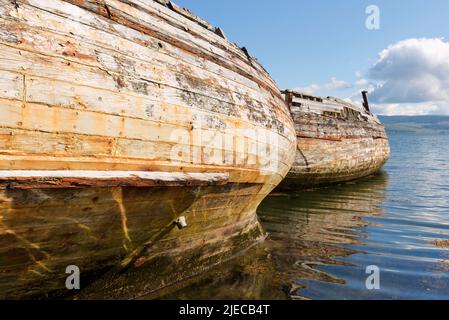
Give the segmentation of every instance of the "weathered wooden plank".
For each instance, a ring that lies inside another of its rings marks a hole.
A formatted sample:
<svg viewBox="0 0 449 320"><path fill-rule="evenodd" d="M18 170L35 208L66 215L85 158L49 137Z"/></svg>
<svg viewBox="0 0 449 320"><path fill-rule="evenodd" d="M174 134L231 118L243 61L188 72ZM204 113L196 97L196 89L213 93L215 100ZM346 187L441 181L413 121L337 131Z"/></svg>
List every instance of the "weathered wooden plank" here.
<svg viewBox="0 0 449 320"><path fill-rule="evenodd" d="M27 77L27 99L32 102L41 102L47 104L77 106L82 108L97 107L103 107L100 111L115 114L123 113L141 117L153 116L158 117L176 115L180 112L165 112L169 104L162 104L156 100L173 101L176 105L181 104L186 105L186 93L175 92L171 96L171 89L161 91L159 87L152 91L149 85L145 87L148 92L163 92L163 97L154 96L150 99L115 93L110 93L89 87L100 83L109 90L114 90L114 80L103 72L98 73L81 65L77 70L77 76L69 82L65 82L70 75L59 71L65 62L54 61L50 66L47 59L45 65L33 64L31 58L26 58L28 54L6 47L0 55L5 57L2 65L0 61L0 68L7 68L18 71L24 68L28 74L41 74L45 71L49 76L53 73L55 77L62 80L56 81L32 76ZM204 98L201 105L209 106L210 110L203 110L210 114L214 111L220 111L232 118L236 118L239 113L244 115L243 106L233 109L221 108L226 105L212 99ZM264 123L271 123L272 119L260 117ZM182 113L172 121L179 123L179 117L182 117ZM191 120L184 118L186 125L191 125ZM231 125L236 122L225 119L223 120ZM255 118L248 114L247 118L253 122ZM198 98L193 98L192 103L199 102ZM254 107L254 115L260 112ZM103 99L108 100L111 104L104 103ZM185 106L185 112L192 113ZM77 83L84 83L86 87L81 86ZM11 63L16 57L18 62ZM247 100L249 104L252 100ZM163 121L168 119L158 119ZM276 126L282 125L280 122Z"/></svg>
<svg viewBox="0 0 449 320"><path fill-rule="evenodd" d="M200 26L212 32L216 29L204 20L194 15L186 9L180 7L173 2L169 1L166 6L180 15L174 17L179 21L178 28L182 29L181 28L184 23L188 22L183 19L183 17L195 22ZM152 6L152 3L141 1L135 1L131 0L130 3L140 4L143 8ZM205 37L209 34L200 31L196 33L198 37L205 33ZM161 12L161 16L166 16L166 15ZM192 26L197 27L194 23ZM173 19L171 15L168 17ZM226 42L224 44L230 46ZM186 26L183 28L187 28Z"/></svg>
<svg viewBox="0 0 449 320"><path fill-rule="evenodd" d="M294 97L292 99L292 103L302 104L300 108L306 108L312 112L317 112L322 113L323 111L336 112L340 112L343 110L343 106L339 105L332 104L326 103L315 102L300 98Z"/></svg>
<svg viewBox="0 0 449 320"><path fill-rule="evenodd" d="M58 32L67 29L66 33L71 35L73 37L78 37L86 42L93 41L93 39L102 44L111 47L113 43L127 42L119 46L113 46L115 50L127 50L127 54L135 54L135 52L139 52L139 56L148 51L148 43L151 42L151 38L139 41L141 42L140 49L136 50L133 47L132 42L124 39L131 39L143 35L137 32L133 35L123 34L123 38L114 37L109 29L107 33L100 30L96 29L97 32L93 31L83 34L83 29L87 26L84 24L79 24L76 29L76 34L70 31L72 25L65 23L56 23L58 16L52 15L45 11L41 11L38 16L36 13L38 9L31 10L27 9L27 6L22 5L20 8L20 12L21 16L25 16L30 24L38 25L42 28L48 28L54 25L53 29ZM193 56L185 55L182 60L175 52L176 58L172 61L179 61L187 59L192 66L197 65L201 66L205 69L210 70L214 70L217 66L206 61L196 61ZM229 73L234 78L238 76L239 80L246 81L246 85L254 83L243 77L229 71L223 68L216 69L216 74L225 79ZM0 8L0 12L2 10L5 17L9 16L8 12L13 12L13 9ZM166 55L162 60L165 60L170 66L170 61L171 57ZM93 17L90 19L84 19L88 21L93 21L94 25L99 21ZM144 61L151 61L154 63L161 60L159 59L154 61L152 56L151 59L145 58ZM164 50L157 50L152 52L152 54L158 54L159 51L166 51ZM12 6L11 3L6 3L5 6ZM130 32L129 28L122 31ZM41 16L45 16L45 20L42 20ZM157 47L157 43L153 45ZM106 28L106 25L102 27Z"/></svg>
<svg viewBox="0 0 449 320"><path fill-rule="evenodd" d="M190 164L194 159L202 159L201 154L214 153L221 151L222 146L218 145L215 149L205 150L200 146L192 146L187 143L183 149L178 147L174 149L175 144L160 142L135 140L122 138L116 139L107 137L95 136L82 136L70 134L39 132L27 130L0 128L0 154L9 155L26 155L31 159L36 156L41 155L67 157L93 157L97 159L114 156L117 161L126 161L126 159L142 159L142 162L155 161L159 162L172 160L175 151L179 151L175 154L178 163ZM238 149L234 151L231 144L223 147L224 150L229 148L228 153L221 153L221 161L216 160L216 164L236 167L247 162L247 168L259 168L256 161L250 162L249 160L256 159L257 154ZM282 158L282 166L287 166ZM178 152L183 152L186 154L179 154Z"/></svg>
<svg viewBox="0 0 449 320"><path fill-rule="evenodd" d="M92 63L96 56L95 50L109 50L113 53L125 53L129 57L133 57L142 62L150 62L153 68L163 66L165 71L169 67L177 68L182 59L179 52L174 60L170 55L160 52L157 42L151 38L145 39L147 45L134 43L126 38L133 38L129 35L125 34L121 37L102 30L96 29L80 22L73 22L76 26L66 24L66 19L48 12L37 9L32 9L27 6L21 6L21 16L25 16L29 24L38 28L34 30L27 26L13 21L7 22L7 20L3 21L2 28L5 28L2 35L5 41L11 43L19 43L23 46L38 48L45 51L49 49L56 54L61 54L67 59L82 61L85 63ZM43 31L42 29L52 30L53 34L43 37L38 35ZM1 19L14 18L7 15L8 10L4 8L0 8L5 16ZM240 78L248 84L255 84L242 77ZM203 68L192 65L193 67L208 72ZM14 42L7 41L14 35ZM93 49L90 49L89 43L93 44ZM147 43L152 41L156 43L150 45ZM223 73L227 70L221 69L220 72ZM76 28L76 35L72 32ZM190 56L184 54L185 58ZM140 35L137 31L135 35ZM224 74L219 77L223 78Z"/></svg>
<svg viewBox="0 0 449 320"><path fill-rule="evenodd" d="M203 39L218 47L230 52L242 60L247 62L248 57L245 52L234 44L225 40L227 39L216 30L220 28L215 28L211 26L206 22L189 12L173 3L167 6L173 11L170 11L164 8L160 8L152 2L137 0L128 0L127 3L133 6L138 6L138 9L165 19L170 24L175 26L182 31L190 33L196 37ZM251 61L253 67L257 69L264 77L268 78L267 81L271 81L275 87L275 83L267 76L267 72L254 60ZM204 28L208 29L211 32L204 32ZM179 14L177 16L174 12Z"/></svg>
<svg viewBox="0 0 449 320"><path fill-rule="evenodd" d="M112 62L110 70L112 73L118 66L117 61L124 61L122 63L132 64L127 72L131 71L138 72L140 77L146 78L150 81L161 81L161 79L151 79L152 75L161 73L161 71L155 72L155 68L170 68L171 64L166 61L162 64L160 59L155 59L151 56L149 59L141 60L129 60L129 58L112 57L117 52L101 52L102 48L86 48L86 42L80 45L79 41L73 40L74 36L68 37L57 40L58 36L54 34L48 37L37 36L36 31L27 30L23 25L19 29L21 43L21 47L28 46L28 47L39 48L48 54L58 53L68 59L81 61L84 63L95 64L94 58L98 55L97 60L107 62ZM240 92L239 87L234 85L230 82L220 84L223 80L223 74L218 77L215 75L206 75L207 71L192 65L193 69L184 70L186 67L175 72L185 72L184 77L194 75L198 72L201 73L195 76L198 79L196 83L209 83L212 79L225 88L228 88L236 92ZM143 55L149 51L149 47L141 47L138 54ZM179 86L179 79L177 78L170 81L170 85L174 87ZM7 25L2 27L17 31L17 27ZM256 89L259 94L254 95L253 99L261 99L260 90ZM179 58L175 63L174 68L179 68ZM122 64L119 71L124 70ZM51 42L47 39L56 38ZM147 62L151 60L151 67ZM147 64L148 68L141 68ZM80 29L86 26L80 25ZM191 89L202 89L200 87ZM101 58L104 53L106 56ZM171 73L166 75L170 77ZM51 51L47 52L50 47ZM34 12L29 14L35 14ZM218 92L224 92L219 90Z"/></svg>
<svg viewBox="0 0 449 320"><path fill-rule="evenodd" d="M229 177L228 173L194 173L158 172L120 171L83 171L55 170L40 171L34 170L0 170L0 188L19 189L61 188L103 187L148 187L171 186L192 186L215 185L224 185L228 183Z"/></svg>
<svg viewBox="0 0 449 320"><path fill-rule="evenodd" d="M259 80L261 75L254 70L249 64L242 62L237 68L238 59L235 59L237 64L228 64L229 56L220 49L212 46L205 41L195 38L189 34L185 33L179 33L178 29L151 17L147 14L128 5L117 1L108 1L108 7L111 19L130 28L149 35L172 45L178 46L183 50L223 66L238 73L240 73L263 86L274 94L277 94L272 86L267 87L267 82L263 82ZM59 14L71 14L72 18L76 16L80 17L82 11L76 10L74 6L60 1L52 1L46 0L40 1L30 0L25 2L37 8L43 8L48 11L55 12ZM89 20L91 23L102 24L110 29L110 25L97 16ZM83 11L83 18L79 19L85 23L87 20ZM77 5L83 6L82 3Z"/></svg>
<svg viewBox="0 0 449 320"><path fill-rule="evenodd" d="M24 100L24 77L22 74L10 72L1 72L0 81L0 96L9 99Z"/></svg>
<svg viewBox="0 0 449 320"><path fill-rule="evenodd" d="M251 62L245 52L233 44L219 37L213 32L205 32L199 28L197 23L189 21L191 19L184 19L177 29L181 29L181 33L186 33L186 43L190 43L201 46L201 44L204 39L206 52L211 50L225 61L230 59L248 73L252 73L257 77L263 77L276 88L275 84L265 71L256 61L251 58ZM134 0L127 1L127 4L123 5L121 1L117 0L104 0L110 9L112 6L122 13L135 17L143 25L154 23L152 18L147 14L146 10L141 10L142 7L136 8L136 10L129 10L134 6L128 4L144 3L142 1ZM171 21L184 18L177 14L182 10L174 4L171 12L165 8L159 9L159 17L167 18ZM164 30L166 34L174 35L179 34L179 31L168 28ZM152 2L145 3L147 9L156 4ZM194 29L198 31L191 37L192 33L190 31ZM167 23L166 26L170 26L173 24ZM114 19L112 14L112 19Z"/></svg>
<svg viewBox="0 0 449 320"><path fill-rule="evenodd" d="M267 188L264 192L268 192L282 180L290 167L290 165L279 163L279 172L274 173L270 170L265 171L249 168L217 166L204 164L200 165L196 165L179 162L174 162L170 163L159 161L149 161L126 159L113 159L101 157L93 158L83 158L79 157L75 158L66 157L36 156L20 156L0 155L0 169L5 170L16 170L27 169L50 170L130 170L161 171L173 172L171 171L194 172L213 172L217 170L225 170L229 173L231 182L246 183L257 183L266 184ZM264 197L266 193L261 196Z"/></svg>
<svg viewBox="0 0 449 320"><path fill-rule="evenodd" d="M39 154L43 155L66 156L77 155L81 157L92 156L90 157L101 156L110 156L114 155L114 148L116 143L115 139L110 137L90 136L77 136L72 134L54 133L39 132L28 130L5 128L0 128L0 154L19 155L35 155ZM147 158L152 158L151 157L148 153ZM120 155L125 156L122 151ZM147 147L146 150L152 150Z"/></svg>
<svg viewBox="0 0 449 320"><path fill-rule="evenodd" d="M366 112L361 106L356 106L343 100L332 97L317 97L290 90L287 90L282 93L285 95L287 101L291 104L290 108L292 111L302 109L297 105L302 105L303 107L307 107L314 111L320 111L339 112L337 113L344 112L344 108L350 109L362 116L367 116L363 114ZM366 117L366 120L377 118L372 115L370 117Z"/></svg>
<svg viewBox="0 0 449 320"><path fill-rule="evenodd" d="M161 126L144 120L121 117L70 109L32 104L28 103L25 108L19 101L0 100L0 126L11 127L15 123L15 129L58 133L90 135L104 137L123 138L155 142L149 143L120 140L114 144L106 145L103 154L110 154L113 147L114 155L123 157L140 155L144 160L155 151L163 159L165 158L168 162L173 161L189 163L240 166L244 165L249 168L258 168L260 164L256 157L265 154L259 150L265 149L271 153L277 153L280 149L288 152L287 141L280 140L278 146L270 146L271 140L260 139L264 136L253 136L251 130L233 131L221 134L211 130L195 129L193 133L195 137L191 138L192 131L175 127ZM76 148L76 144L64 145L71 151L70 155L75 156L80 148ZM168 143L165 153L163 148L151 149L155 143ZM6 135L7 140L6 146L11 145L11 139L20 139ZM288 163L289 159L278 159L280 163ZM144 153L138 153L139 148L146 145L146 149L140 149ZM82 138L77 138L81 144ZM236 147L237 141L241 147ZM9 154L15 149L11 148ZM144 151L148 151L147 156Z"/></svg>
<svg viewBox="0 0 449 320"><path fill-rule="evenodd" d="M65 53L65 57L67 58L71 58L72 55L66 53L68 52L64 51L65 49L58 48L60 49L59 51L63 51L63 53ZM92 54L80 53L79 52L79 56L83 57L87 56L88 57L94 55ZM239 98L239 95L236 96L234 93L234 100L238 99L240 99L240 102L241 104L242 102L241 98ZM139 83L139 86L144 87L147 85L144 82L141 86ZM243 104L249 100L246 97L244 102L243 100ZM142 51L144 51L148 49L149 48L142 48L141 52ZM282 114L281 114L280 117L281 119L286 116ZM201 83L201 81L199 78L197 82L196 80L196 83ZM58 47L58 44L57 46L55 42L53 46L54 47ZM40 42L38 41L32 41L32 42L34 46L35 42ZM222 77L222 75L216 79L218 79L220 82L220 77ZM273 103L273 105L275 109L277 108ZM76 59L77 55L74 52L75 56ZM205 82L207 79L209 78L204 78ZM285 107L281 105L281 109ZM37 39L44 39L41 37ZM64 43L66 42L62 41L60 42ZM149 74L151 74L151 72L146 73ZM134 84L131 85L134 87ZM136 68L139 69L140 71L140 68ZM220 72L222 71L221 69ZM255 98L250 98L253 99ZM270 104L272 103L271 101Z"/></svg>

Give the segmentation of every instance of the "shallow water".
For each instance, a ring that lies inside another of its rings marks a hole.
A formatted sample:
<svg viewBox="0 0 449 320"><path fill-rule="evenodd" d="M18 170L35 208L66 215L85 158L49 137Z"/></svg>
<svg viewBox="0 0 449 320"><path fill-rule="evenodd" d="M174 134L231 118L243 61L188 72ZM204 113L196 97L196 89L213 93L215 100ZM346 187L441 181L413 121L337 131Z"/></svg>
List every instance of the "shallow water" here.
<svg viewBox="0 0 449 320"><path fill-rule="evenodd" d="M247 252L244 256L211 271L196 280L188 287L166 296L166 298L205 299L436 299L449 299L449 244L441 241L449 239L449 135L400 133L389 132L392 154L391 159L380 174L357 181L316 190L299 192L295 194L275 194L265 199L258 212L262 225L270 235L264 244ZM368 290L366 286L366 268L372 265L379 267L379 289Z"/></svg>

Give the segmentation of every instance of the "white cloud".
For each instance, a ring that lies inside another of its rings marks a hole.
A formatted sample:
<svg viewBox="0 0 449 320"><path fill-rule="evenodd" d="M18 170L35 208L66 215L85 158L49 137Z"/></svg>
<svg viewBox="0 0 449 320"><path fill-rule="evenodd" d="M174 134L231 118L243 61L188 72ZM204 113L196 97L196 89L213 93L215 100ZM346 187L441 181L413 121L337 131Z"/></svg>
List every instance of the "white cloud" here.
<svg viewBox="0 0 449 320"><path fill-rule="evenodd" d="M354 87L359 87L357 88L366 87L370 85L370 84L369 80L368 80L364 78L362 78L358 79L358 80L354 82Z"/></svg>
<svg viewBox="0 0 449 320"><path fill-rule="evenodd" d="M338 80L334 77L332 77L330 81L326 83L322 84L312 84L306 87L304 87L296 88L295 90L311 94L314 94L319 91L339 90L351 88L352 86L353 85L344 81Z"/></svg>
<svg viewBox="0 0 449 320"><path fill-rule="evenodd" d="M436 102L440 101L449 102L449 43L445 42L441 39L408 39L397 43L390 46L379 54L379 59L371 68L368 73L369 77L382 83L371 93L371 99L377 103L409 103Z"/></svg>
<svg viewBox="0 0 449 320"><path fill-rule="evenodd" d="M380 114L399 115L449 114L449 42L445 42L443 38L416 38L400 41L387 47L379 53L378 59L365 75L359 71L355 72L357 80L351 83L332 78L330 82L320 85L315 84L301 89L305 89L312 93L322 91L325 96L327 90L354 89L355 93L346 99L360 105L361 100L360 89L366 89L370 92L369 98L373 111Z"/></svg>
<svg viewBox="0 0 449 320"><path fill-rule="evenodd" d="M436 104L432 103L412 103L404 104L394 103L392 104L374 104L371 108L374 113L384 115L413 115L446 114L449 109L449 103L440 103Z"/></svg>

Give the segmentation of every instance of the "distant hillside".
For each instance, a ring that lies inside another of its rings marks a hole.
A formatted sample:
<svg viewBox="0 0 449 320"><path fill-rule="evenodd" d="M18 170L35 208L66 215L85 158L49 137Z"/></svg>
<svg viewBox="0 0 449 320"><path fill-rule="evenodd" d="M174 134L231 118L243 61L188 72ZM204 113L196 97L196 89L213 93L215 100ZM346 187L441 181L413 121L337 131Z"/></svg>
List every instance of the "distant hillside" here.
<svg viewBox="0 0 449 320"><path fill-rule="evenodd" d="M379 118L385 126L388 131L408 132L425 133L436 133L449 134L449 116L427 115L429 116L379 116Z"/></svg>

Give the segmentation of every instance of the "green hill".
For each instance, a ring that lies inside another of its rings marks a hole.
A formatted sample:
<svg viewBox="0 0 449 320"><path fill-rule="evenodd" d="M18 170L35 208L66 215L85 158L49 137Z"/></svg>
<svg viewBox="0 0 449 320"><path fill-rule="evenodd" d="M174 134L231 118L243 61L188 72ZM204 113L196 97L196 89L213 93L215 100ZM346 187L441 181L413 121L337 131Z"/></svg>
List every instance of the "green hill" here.
<svg viewBox="0 0 449 320"><path fill-rule="evenodd" d="M426 116L379 116L379 118L385 126L388 131L400 132L423 133L434 133L449 134L449 116L430 115Z"/></svg>

